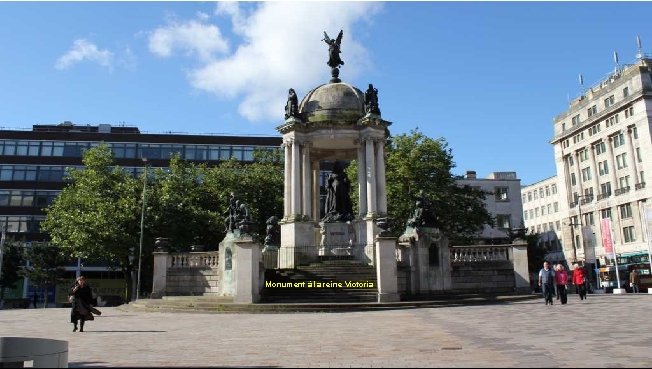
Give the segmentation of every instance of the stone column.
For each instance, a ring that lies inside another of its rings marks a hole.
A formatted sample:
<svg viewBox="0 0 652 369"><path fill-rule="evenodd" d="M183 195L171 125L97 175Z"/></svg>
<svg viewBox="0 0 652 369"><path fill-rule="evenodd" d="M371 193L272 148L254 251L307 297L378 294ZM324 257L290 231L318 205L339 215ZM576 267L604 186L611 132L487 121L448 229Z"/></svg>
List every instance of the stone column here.
<svg viewBox="0 0 652 369"><path fill-rule="evenodd" d="M593 181L594 193L593 191L594 197L594 201L597 197L601 192L599 184L599 170L597 164L595 150L595 145L591 145L590 150L590 159L591 169L593 177Z"/></svg>
<svg viewBox="0 0 652 369"><path fill-rule="evenodd" d="M397 265L395 253L397 239L394 237L379 237L376 238L376 260L375 264L377 277L378 291L378 302L392 302L399 301L397 274Z"/></svg>
<svg viewBox="0 0 652 369"><path fill-rule="evenodd" d="M628 127L627 132L628 143L627 148L628 156L630 157L629 162L630 160L630 175L633 181L629 183L632 191L635 189L633 185L640 183L640 181L638 178L637 162L635 154L634 145L634 139L632 129L632 127Z"/></svg>
<svg viewBox="0 0 652 369"><path fill-rule="evenodd" d="M304 217L311 218L312 216L312 204L311 200L312 192L312 185L311 181L312 173L311 169L310 152L310 142L304 142L302 149L302 166L303 164L302 173L302 213Z"/></svg>
<svg viewBox="0 0 652 369"><path fill-rule="evenodd" d="M301 206L301 179L300 175L301 171L300 162L300 150L299 143L295 140L292 146L292 169L291 182L292 180L291 189L291 197L292 201L291 210L291 215L293 218L301 214L302 209Z"/></svg>
<svg viewBox="0 0 652 369"><path fill-rule="evenodd" d="M608 163L610 170L612 187L612 195L614 194L615 190L619 188L619 183L618 183L616 174L617 168L615 164L613 149L613 136L610 136L607 142L608 150Z"/></svg>
<svg viewBox="0 0 652 369"><path fill-rule="evenodd" d="M576 151L575 153L574 151L575 168L576 182L579 190L578 191L578 195L583 195L583 181L581 175L580 160L580 156L578 151ZM578 198L577 200L578 204L581 198ZM574 197L573 200L575 201Z"/></svg>
<svg viewBox="0 0 652 369"><path fill-rule="evenodd" d="M311 198L312 204L312 218L314 221L318 221L320 216L320 166L319 161L314 161L312 164L312 200Z"/></svg>
<svg viewBox="0 0 652 369"><path fill-rule="evenodd" d="M291 142L285 141L283 144L285 157L284 155L284 218L290 217L291 213L291 174L292 170L291 149Z"/></svg>
<svg viewBox="0 0 652 369"><path fill-rule="evenodd" d="M168 252L153 252L153 256L154 260L153 265L153 281L151 298L160 298L166 295L167 270L168 264Z"/></svg>
<svg viewBox="0 0 652 369"><path fill-rule="evenodd" d="M385 167L384 152L385 140L381 139L376 142L376 163L377 195L377 210L380 215L387 215L387 195L386 190Z"/></svg>
<svg viewBox="0 0 652 369"><path fill-rule="evenodd" d="M358 167L358 173L359 195L359 217L364 218L367 212L367 195L366 172L365 148L362 141L361 141L359 146L357 155Z"/></svg>
<svg viewBox="0 0 652 369"><path fill-rule="evenodd" d="M376 193L376 174L374 142L372 138L367 138L365 142L366 148L366 172L367 194L367 215L373 217L377 214Z"/></svg>
<svg viewBox="0 0 652 369"><path fill-rule="evenodd" d="M259 286L260 276L259 265L261 258L260 246L250 238L248 237L234 241L235 247L235 263L234 267L235 277L235 291L234 302L249 304L258 302L260 298L260 284Z"/></svg>

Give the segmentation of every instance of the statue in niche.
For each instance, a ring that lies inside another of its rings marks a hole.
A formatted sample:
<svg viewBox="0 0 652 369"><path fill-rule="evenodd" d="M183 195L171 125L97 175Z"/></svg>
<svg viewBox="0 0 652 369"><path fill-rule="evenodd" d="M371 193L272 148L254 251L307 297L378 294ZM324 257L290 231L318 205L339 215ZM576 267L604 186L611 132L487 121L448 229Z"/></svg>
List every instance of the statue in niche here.
<svg viewBox="0 0 652 369"><path fill-rule="evenodd" d="M298 118L299 114L298 109L298 99L296 93L294 89L290 88L288 94L288 98L285 109L285 119L292 117Z"/></svg>
<svg viewBox="0 0 652 369"><path fill-rule="evenodd" d="M433 212L432 205L431 201L426 197L422 190L420 191L416 201L415 208L411 217L407 220L407 225L414 228L421 227L433 227L436 225L436 221L435 216Z"/></svg>
<svg viewBox="0 0 652 369"><path fill-rule="evenodd" d="M332 171L327 180L326 187L327 196L325 205L326 213L325 217L321 220L325 222L349 221L353 219L353 213L350 195L351 184L347 176L339 162L335 162Z"/></svg>
<svg viewBox="0 0 652 369"><path fill-rule="evenodd" d="M340 47L343 34L343 30L341 30L338 35L336 39L331 39L324 30L324 37L323 41L329 45L329 59L327 63L330 67L335 69L344 64L340 57Z"/></svg>
<svg viewBox="0 0 652 369"><path fill-rule="evenodd" d="M278 221L278 217L272 215L266 222L266 236L264 242L264 246L276 246L280 245L280 229Z"/></svg>
<svg viewBox="0 0 652 369"><path fill-rule="evenodd" d="M372 86L374 85L369 83L369 87L365 93L364 97L365 101L365 111L372 114L379 115L381 114L379 109L378 100L378 90Z"/></svg>

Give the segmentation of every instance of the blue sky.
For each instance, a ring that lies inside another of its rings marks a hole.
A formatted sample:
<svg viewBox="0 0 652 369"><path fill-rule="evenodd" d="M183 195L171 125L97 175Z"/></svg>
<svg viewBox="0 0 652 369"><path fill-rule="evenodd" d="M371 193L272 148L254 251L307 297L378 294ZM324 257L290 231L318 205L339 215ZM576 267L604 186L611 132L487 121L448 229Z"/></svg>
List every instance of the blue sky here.
<svg viewBox="0 0 652 369"><path fill-rule="evenodd" d="M275 127L282 122L288 87L294 88L301 99L311 88L329 81L327 45L321 41L326 30L333 39L343 28L341 79L364 90L370 82L377 88L383 118L392 122L392 134L407 133L416 128L433 138L445 137L453 151L456 175L474 169L481 178L493 171L516 171L523 184L530 184L556 174L551 144L553 118L567 109L568 101L582 92L577 75L583 74L585 88L597 83L615 68L613 52L617 51L621 65L635 61L637 34L641 39L644 51L652 51L652 30L649 26L652 2L260 2L0 2L0 127L29 129L34 124L56 124L68 120L80 125L104 123L134 125L146 132L167 132L277 135Z"/></svg>

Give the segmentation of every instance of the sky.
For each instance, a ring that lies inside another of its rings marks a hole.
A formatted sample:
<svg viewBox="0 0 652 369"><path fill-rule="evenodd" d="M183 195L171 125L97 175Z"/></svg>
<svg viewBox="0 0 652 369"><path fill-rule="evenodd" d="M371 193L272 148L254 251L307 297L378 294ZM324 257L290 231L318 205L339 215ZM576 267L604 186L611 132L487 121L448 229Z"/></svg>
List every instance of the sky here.
<svg viewBox="0 0 652 369"><path fill-rule="evenodd" d="M0 2L0 128L29 129L35 124L57 124L67 120L80 125L108 124L134 126L147 133L179 132L192 134L279 135L275 128L282 123L288 88L294 88L300 98L330 79L327 45L322 41L325 30L332 39L343 29L340 79L364 91L370 82L378 89L379 107L393 135L406 134L417 129L429 137L446 139L455 161L454 175L474 170L481 179L496 171L515 171L524 186L556 175L552 138L554 117L567 110L569 101L607 76L615 68L614 51L621 65L634 63L638 49L636 39L639 35L644 52L652 50L652 30L649 26L652 2L315 2L55 2ZM578 82L581 73L585 86Z"/></svg>

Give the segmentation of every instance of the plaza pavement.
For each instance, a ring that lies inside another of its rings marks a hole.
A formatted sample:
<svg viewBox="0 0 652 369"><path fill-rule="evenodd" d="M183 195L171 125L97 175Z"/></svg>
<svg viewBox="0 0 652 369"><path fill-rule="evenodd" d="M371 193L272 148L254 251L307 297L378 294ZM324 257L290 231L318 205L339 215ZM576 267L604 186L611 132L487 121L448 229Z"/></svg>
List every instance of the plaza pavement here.
<svg viewBox="0 0 652 369"><path fill-rule="evenodd" d="M146 312L127 311L117 308L102 308L103 315L87 323L85 332L72 333L68 309L0 310L0 336L42 337L69 341L69 367L207 366L254 367L652 367L652 295L644 294L633 295L596 294L581 302L576 295L570 295L568 305L545 306L542 299L482 305L429 307L412 309L360 312L263 314Z"/></svg>

